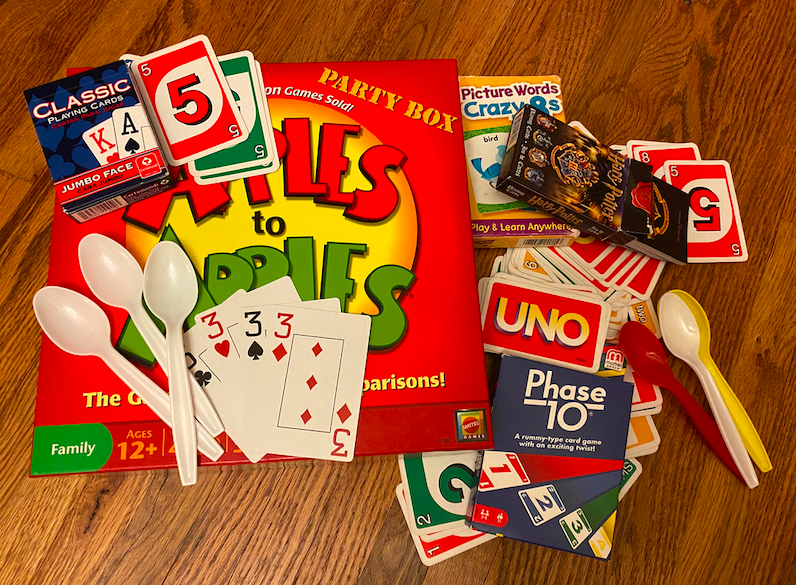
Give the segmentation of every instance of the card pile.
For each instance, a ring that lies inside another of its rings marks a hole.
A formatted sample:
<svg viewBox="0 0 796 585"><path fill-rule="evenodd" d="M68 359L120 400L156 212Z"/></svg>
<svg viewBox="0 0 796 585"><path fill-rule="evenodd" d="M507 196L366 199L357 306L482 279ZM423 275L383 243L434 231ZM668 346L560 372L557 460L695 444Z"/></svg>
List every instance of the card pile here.
<svg viewBox="0 0 796 585"><path fill-rule="evenodd" d="M275 172L280 166L260 65L249 50L217 57L207 37L201 35L145 56L127 55L122 56L134 78L149 119L171 166L187 164L198 184L210 184Z"/></svg>
<svg viewBox="0 0 796 585"><path fill-rule="evenodd" d="M468 523L475 529L603 560L610 559L615 514L623 478L622 467L636 464L624 462L627 430L620 422L629 420L633 394L632 385L617 377L602 377L510 356L503 356L493 410L495 449L484 451L478 462L479 480L468 515Z"/></svg>
<svg viewBox="0 0 796 585"><path fill-rule="evenodd" d="M337 298L302 302L290 277L284 277L249 292L239 291L221 304L196 315L195 324L183 335L189 370L203 387L219 414L229 437L251 462L257 462L267 454L350 462L354 455L371 324L370 315L342 313Z"/></svg>
<svg viewBox="0 0 796 585"><path fill-rule="evenodd" d="M687 263L743 262L749 258L730 166L725 160L702 160L699 149L695 143L673 143L631 140L625 146L615 145L611 147L628 157L651 165L654 175L686 193L690 204L688 217L687 240Z"/></svg>
<svg viewBox="0 0 796 585"><path fill-rule="evenodd" d="M478 450L450 452L399 455L399 465L402 482L396 488L396 496L422 563L430 566L493 539L497 536L466 527L465 517L472 490L475 486L475 473Z"/></svg>

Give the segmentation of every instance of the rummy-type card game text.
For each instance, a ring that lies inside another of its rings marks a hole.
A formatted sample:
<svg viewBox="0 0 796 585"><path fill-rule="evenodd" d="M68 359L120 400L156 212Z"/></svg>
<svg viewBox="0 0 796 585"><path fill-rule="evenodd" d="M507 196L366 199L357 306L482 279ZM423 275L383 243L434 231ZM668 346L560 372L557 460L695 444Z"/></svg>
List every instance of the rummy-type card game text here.
<svg viewBox="0 0 796 585"><path fill-rule="evenodd" d="M496 190L493 185L499 174L513 115L525 105L529 104L565 123L564 108L560 78L555 76L464 76L459 78L462 119L467 160L468 182L473 238L475 247L507 247L537 245L568 245L578 233L560 219L538 211L528 204Z"/></svg>
<svg viewBox="0 0 796 585"><path fill-rule="evenodd" d="M48 282L92 296L80 273L76 245L85 234L99 232L125 245L143 265L155 243L165 239L179 244L192 260L197 274L199 302L187 321L189 334L197 319L241 290L250 294L288 275L300 300L333 299L342 313L370 315L369 350L364 376L356 451L358 455L487 448L492 446L489 403L478 318L479 313L466 192L467 188L455 60L355 63L265 64L261 69L280 166L278 171L223 183L200 184L187 165L170 169L177 185L171 190L80 225L55 209ZM36 474L175 466L170 430L96 358L67 355L43 335L36 409L32 473ZM111 319L112 343L164 389L168 381L125 312L99 303ZM219 436L225 451L218 464L249 461L228 436ZM318 359L341 354L340 347L292 340L302 352L320 352ZM213 173L212 160L201 162L203 177ZM282 322L273 314L273 331Z"/></svg>
<svg viewBox="0 0 796 585"><path fill-rule="evenodd" d="M173 186L164 158L125 64L118 61L105 66L89 70L25 91L25 99L56 190L56 198L63 212L80 223L169 189Z"/></svg>
<svg viewBox="0 0 796 585"><path fill-rule="evenodd" d="M478 462L478 485L468 509L468 524L474 529L605 560L610 557L614 516L618 500L633 396L633 385L617 377L602 377L512 356L503 356L493 410L495 449L484 451Z"/></svg>

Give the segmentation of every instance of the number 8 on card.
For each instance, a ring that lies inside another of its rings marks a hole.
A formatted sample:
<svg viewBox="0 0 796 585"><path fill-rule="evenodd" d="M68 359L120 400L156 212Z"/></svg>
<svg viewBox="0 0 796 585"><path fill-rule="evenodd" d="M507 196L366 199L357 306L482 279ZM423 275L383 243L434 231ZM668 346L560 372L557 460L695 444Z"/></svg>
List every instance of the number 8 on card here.
<svg viewBox="0 0 796 585"><path fill-rule="evenodd" d="M201 35L134 60L132 64L132 71L151 118L161 144L171 165L180 165L195 159L233 146L247 139L248 132L208 38Z"/></svg>

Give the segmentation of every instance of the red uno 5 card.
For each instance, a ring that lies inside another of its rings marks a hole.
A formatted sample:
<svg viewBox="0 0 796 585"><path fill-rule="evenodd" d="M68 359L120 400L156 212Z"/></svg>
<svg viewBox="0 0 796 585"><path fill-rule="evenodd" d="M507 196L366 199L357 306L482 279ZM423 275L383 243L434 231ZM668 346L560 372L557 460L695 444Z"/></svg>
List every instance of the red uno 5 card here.
<svg viewBox="0 0 796 585"><path fill-rule="evenodd" d="M729 164L724 161L673 161L665 164L665 180L688 195L690 199L687 254L689 263L740 262L749 259L737 200Z"/></svg>
<svg viewBox="0 0 796 585"><path fill-rule="evenodd" d="M203 34L175 45L134 60L131 68L138 88L141 92L151 118L157 118L155 129L171 165L176 166L232 146L248 138L248 130L243 122L242 115L237 107L209 40Z"/></svg>
<svg viewBox="0 0 796 585"><path fill-rule="evenodd" d="M593 373L598 370L607 330L610 308L608 304L590 295L573 293L535 283L528 285L493 278L488 284L482 309L482 326L484 346L486 351L524 357L569 368Z"/></svg>

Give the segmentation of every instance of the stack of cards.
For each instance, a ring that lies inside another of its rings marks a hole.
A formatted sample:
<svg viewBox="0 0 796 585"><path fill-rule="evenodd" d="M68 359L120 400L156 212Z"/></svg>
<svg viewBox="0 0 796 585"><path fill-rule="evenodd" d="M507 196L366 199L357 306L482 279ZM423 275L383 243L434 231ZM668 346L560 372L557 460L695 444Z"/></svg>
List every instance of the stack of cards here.
<svg viewBox="0 0 796 585"><path fill-rule="evenodd" d="M176 166L188 163L191 173L199 184L217 183L273 172L279 168L279 160L260 66L249 51L217 57L207 37L201 35L145 56L125 55L121 57L129 67L142 98L147 115L170 164Z"/></svg>
<svg viewBox="0 0 796 585"><path fill-rule="evenodd" d="M247 293L240 291L221 304L196 315L195 325L184 334L188 369L204 388L222 420L228 436L250 461L257 462L267 454L344 461L353 460L371 324L371 316L342 313L337 298L302 302L290 277L284 277Z"/></svg>
<svg viewBox="0 0 796 585"><path fill-rule="evenodd" d="M396 496L403 513L422 564L429 566L468 550L492 539L496 536L468 528L465 523L465 517L472 490L475 486L475 469L478 451L460 451L456 452L424 453L399 456L399 465L402 481L396 488Z"/></svg>
<svg viewBox="0 0 796 585"><path fill-rule="evenodd" d="M611 555L615 512L622 483L627 429L621 424L629 420L633 392L630 384L617 377L602 377L508 356L503 356L493 410L495 450L485 451L478 462L479 480L472 506L468 510L468 522L473 528L606 561Z"/></svg>
<svg viewBox="0 0 796 585"><path fill-rule="evenodd" d="M697 145L690 143L672 143L631 140L625 146L615 145L611 147L628 157L651 165L655 176L688 194L690 203L687 233L687 251L688 263L742 262L749 259L730 166L726 161L716 160L703 161Z"/></svg>

